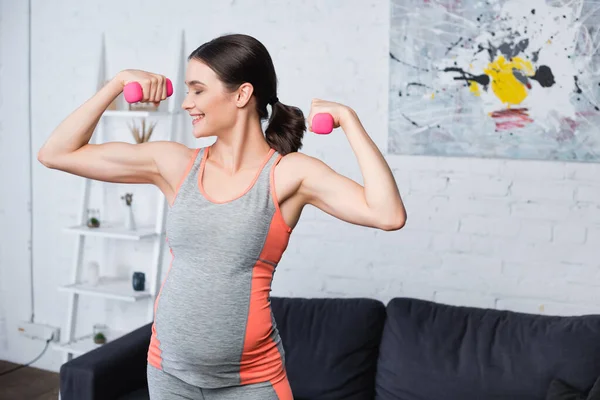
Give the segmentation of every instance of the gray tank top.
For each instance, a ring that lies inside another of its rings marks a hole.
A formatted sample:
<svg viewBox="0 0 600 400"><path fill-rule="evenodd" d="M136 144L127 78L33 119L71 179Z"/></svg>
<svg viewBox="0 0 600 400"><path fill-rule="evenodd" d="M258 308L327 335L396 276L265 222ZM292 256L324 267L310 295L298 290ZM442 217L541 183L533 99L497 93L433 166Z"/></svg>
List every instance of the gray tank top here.
<svg viewBox="0 0 600 400"><path fill-rule="evenodd" d="M282 156L272 148L247 190L233 199L217 203L206 194L201 183L210 146L195 151L167 215L167 240L172 256L172 260L154 305L154 320L148 358L150 364L190 384L204 388L216 388L249 384L268 381L274 384L285 378L285 357L279 334L271 310L270 298L271 284L277 264L286 248L292 230L283 220L274 189L274 168Z"/></svg>

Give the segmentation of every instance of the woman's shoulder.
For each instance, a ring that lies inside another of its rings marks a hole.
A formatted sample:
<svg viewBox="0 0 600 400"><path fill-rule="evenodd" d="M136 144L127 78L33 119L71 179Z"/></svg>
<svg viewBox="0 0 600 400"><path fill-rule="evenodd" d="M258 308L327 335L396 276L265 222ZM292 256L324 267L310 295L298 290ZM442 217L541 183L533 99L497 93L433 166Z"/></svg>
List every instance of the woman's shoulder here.
<svg viewBox="0 0 600 400"><path fill-rule="evenodd" d="M282 156L275 170L278 182L286 189L295 193L299 193L303 184L322 174L326 173L330 169L322 160L304 153L297 152L293 152Z"/></svg>
<svg viewBox="0 0 600 400"><path fill-rule="evenodd" d="M323 161L315 157L299 152L293 152L283 155L279 163L279 169L286 174L298 175L301 177L305 176L313 171L316 171L326 165Z"/></svg>
<svg viewBox="0 0 600 400"><path fill-rule="evenodd" d="M280 164L284 165L299 166L308 166L313 163L321 161L316 158L308 155L297 151L293 152L283 155L281 158Z"/></svg>
<svg viewBox="0 0 600 400"><path fill-rule="evenodd" d="M188 156L197 151L201 148L191 148L181 143L173 141L161 140L156 140L158 141L147 142L152 145L157 149L161 151L165 155L173 157L182 156Z"/></svg>
<svg viewBox="0 0 600 400"><path fill-rule="evenodd" d="M156 147L154 152L155 156L155 160L162 176L166 178L169 183L177 182L179 178L189 167L192 164L201 148L191 148L181 143L169 141L154 141Z"/></svg>

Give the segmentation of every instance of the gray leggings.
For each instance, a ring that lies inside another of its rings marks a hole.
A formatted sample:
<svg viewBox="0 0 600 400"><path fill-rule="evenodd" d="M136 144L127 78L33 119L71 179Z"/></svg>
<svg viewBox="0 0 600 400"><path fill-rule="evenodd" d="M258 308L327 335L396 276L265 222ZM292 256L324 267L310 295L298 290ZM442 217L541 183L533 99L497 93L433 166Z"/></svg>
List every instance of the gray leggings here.
<svg viewBox="0 0 600 400"><path fill-rule="evenodd" d="M215 389L204 389L189 384L148 364L147 367L147 376L150 400L236 400L240 399L247 400L289 400L287 399L279 399L271 383L267 382L240 386Z"/></svg>

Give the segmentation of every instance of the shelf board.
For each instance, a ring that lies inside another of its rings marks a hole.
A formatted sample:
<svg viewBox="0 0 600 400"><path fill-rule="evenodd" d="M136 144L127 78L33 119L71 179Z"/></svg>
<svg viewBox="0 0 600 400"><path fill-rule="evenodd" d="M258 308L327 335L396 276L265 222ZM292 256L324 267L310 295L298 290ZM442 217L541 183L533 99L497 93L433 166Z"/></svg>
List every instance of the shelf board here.
<svg viewBox="0 0 600 400"><path fill-rule="evenodd" d="M86 295L101 297L110 299L130 302L134 302L152 297L148 291L137 291L133 290L131 281L130 279L111 277L101 277L98 283L94 286L89 283L85 282L60 286L58 290L62 291L71 292Z"/></svg>
<svg viewBox="0 0 600 400"><path fill-rule="evenodd" d="M76 339L70 342L56 343L52 344L53 349L66 352L71 353L78 356L93 350L99 347L103 346L103 344L97 344L93 342L93 334L89 334ZM128 332L109 330L105 333L106 343L108 343L128 333Z"/></svg>
<svg viewBox="0 0 600 400"><path fill-rule="evenodd" d="M91 228L85 225L78 225L65 228L66 232L84 235L97 236L109 238L133 240L139 240L151 238L158 236L153 226L145 226L139 227L135 230L131 230L127 229L123 226L119 226L103 225L97 228Z"/></svg>
<svg viewBox="0 0 600 400"><path fill-rule="evenodd" d="M107 110L101 115L104 117L122 117L126 118L137 117L162 117L174 115L180 112L158 111L152 111L136 110L132 111L124 110Z"/></svg>

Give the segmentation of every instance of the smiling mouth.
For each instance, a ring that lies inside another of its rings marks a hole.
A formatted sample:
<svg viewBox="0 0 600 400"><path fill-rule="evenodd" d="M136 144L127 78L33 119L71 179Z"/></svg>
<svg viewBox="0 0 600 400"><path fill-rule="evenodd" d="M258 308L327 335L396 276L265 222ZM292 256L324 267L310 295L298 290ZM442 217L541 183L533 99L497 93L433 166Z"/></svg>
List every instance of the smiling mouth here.
<svg viewBox="0 0 600 400"><path fill-rule="evenodd" d="M192 118L192 123L195 124L202 120L203 119L205 115L203 114L198 115L194 116L193 120Z"/></svg>

